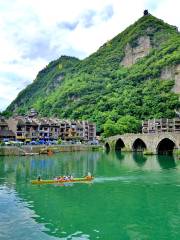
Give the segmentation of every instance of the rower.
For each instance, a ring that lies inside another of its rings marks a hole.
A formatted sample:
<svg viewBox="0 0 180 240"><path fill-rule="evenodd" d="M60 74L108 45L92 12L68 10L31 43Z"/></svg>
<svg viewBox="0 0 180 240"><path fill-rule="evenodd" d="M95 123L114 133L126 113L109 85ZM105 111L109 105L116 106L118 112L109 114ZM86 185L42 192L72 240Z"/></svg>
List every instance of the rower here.
<svg viewBox="0 0 180 240"><path fill-rule="evenodd" d="M89 171L86 177L87 179L91 179L92 177L91 173Z"/></svg>
<svg viewBox="0 0 180 240"><path fill-rule="evenodd" d="M40 175L39 175L37 180L40 181L41 181L41 179Z"/></svg>

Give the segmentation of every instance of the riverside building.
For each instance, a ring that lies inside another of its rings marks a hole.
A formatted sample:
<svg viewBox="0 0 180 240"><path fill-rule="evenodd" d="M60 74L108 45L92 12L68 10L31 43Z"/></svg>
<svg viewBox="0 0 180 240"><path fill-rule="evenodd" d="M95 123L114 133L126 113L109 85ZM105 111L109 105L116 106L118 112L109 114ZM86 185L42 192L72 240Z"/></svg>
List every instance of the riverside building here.
<svg viewBox="0 0 180 240"><path fill-rule="evenodd" d="M155 119L144 121L142 121L142 133L154 133L171 132L176 132L180 133L180 118L168 119L163 118L161 119Z"/></svg>
<svg viewBox="0 0 180 240"><path fill-rule="evenodd" d="M72 120L61 119L55 118L39 117L38 115L31 112L28 116L15 116L8 119L6 121L10 130L14 133L17 140L22 141L30 141L39 139L48 140L57 140L60 138L63 140L67 140L92 141L96 139L96 125L88 121Z"/></svg>
<svg viewBox="0 0 180 240"><path fill-rule="evenodd" d="M0 117L0 140L8 139L13 140L15 139L15 135L14 132L9 129L7 121L2 117Z"/></svg>

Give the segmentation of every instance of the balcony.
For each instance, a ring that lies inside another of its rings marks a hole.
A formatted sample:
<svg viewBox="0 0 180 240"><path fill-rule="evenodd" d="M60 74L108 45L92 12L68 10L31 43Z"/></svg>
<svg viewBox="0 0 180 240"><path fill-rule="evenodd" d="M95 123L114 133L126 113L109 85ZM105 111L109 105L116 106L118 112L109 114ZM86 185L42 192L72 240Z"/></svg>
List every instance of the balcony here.
<svg viewBox="0 0 180 240"><path fill-rule="evenodd" d="M44 133L49 133L50 131L49 130L45 130L41 129L40 131L39 129L39 132Z"/></svg>
<svg viewBox="0 0 180 240"><path fill-rule="evenodd" d="M19 140L24 140L25 138L25 136L16 136L16 139Z"/></svg>
<svg viewBox="0 0 180 240"><path fill-rule="evenodd" d="M16 134L24 134L25 132L25 130L18 130L17 129Z"/></svg>

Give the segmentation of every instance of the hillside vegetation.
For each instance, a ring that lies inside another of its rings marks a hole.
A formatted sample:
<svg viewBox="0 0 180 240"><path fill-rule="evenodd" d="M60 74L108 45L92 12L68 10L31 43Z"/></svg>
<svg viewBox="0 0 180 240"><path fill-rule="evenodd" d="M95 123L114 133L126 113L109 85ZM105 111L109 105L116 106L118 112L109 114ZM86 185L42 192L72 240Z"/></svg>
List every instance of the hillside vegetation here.
<svg viewBox="0 0 180 240"><path fill-rule="evenodd" d="M90 120L96 122L98 132L103 132L107 136L118 133L131 132L135 132L139 130L140 120L145 119L167 117L169 118L174 117L174 109L179 108L179 96L171 91L174 84L173 79L165 80L160 80L161 71L166 66L172 66L180 63L180 35L176 28L167 24L151 15L144 16L110 41L106 43L96 52L87 58L81 61L75 58L63 56L52 62L41 71L39 73L33 83L19 93L18 97L11 103L4 113L7 117L15 112L21 114L25 114L29 109L33 107L43 116L57 116L61 118L82 119ZM130 67L122 67L121 62L125 54L125 48L128 42L133 47L138 46L138 40L140 36L149 36L151 42L152 48L148 55L140 59Z"/></svg>

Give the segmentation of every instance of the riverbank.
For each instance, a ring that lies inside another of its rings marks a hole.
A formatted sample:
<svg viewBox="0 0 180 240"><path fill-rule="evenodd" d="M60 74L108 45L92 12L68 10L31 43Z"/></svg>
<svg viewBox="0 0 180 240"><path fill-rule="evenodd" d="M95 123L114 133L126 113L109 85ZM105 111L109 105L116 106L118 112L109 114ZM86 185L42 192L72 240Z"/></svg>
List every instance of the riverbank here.
<svg viewBox="0 0 180 240"><path fill-rule="evenodd" d="M14 146L0 146L0 156L23 156L30 155L47 154L51 154L61 152L66 152L85 151L89 151L98 150L102 148L102 146L98 145L90 145L80 144L74 145L76 144L73 144L69 145L53 145L49 146L35 145L36 146L25 145L20 147Z"/></svg>

